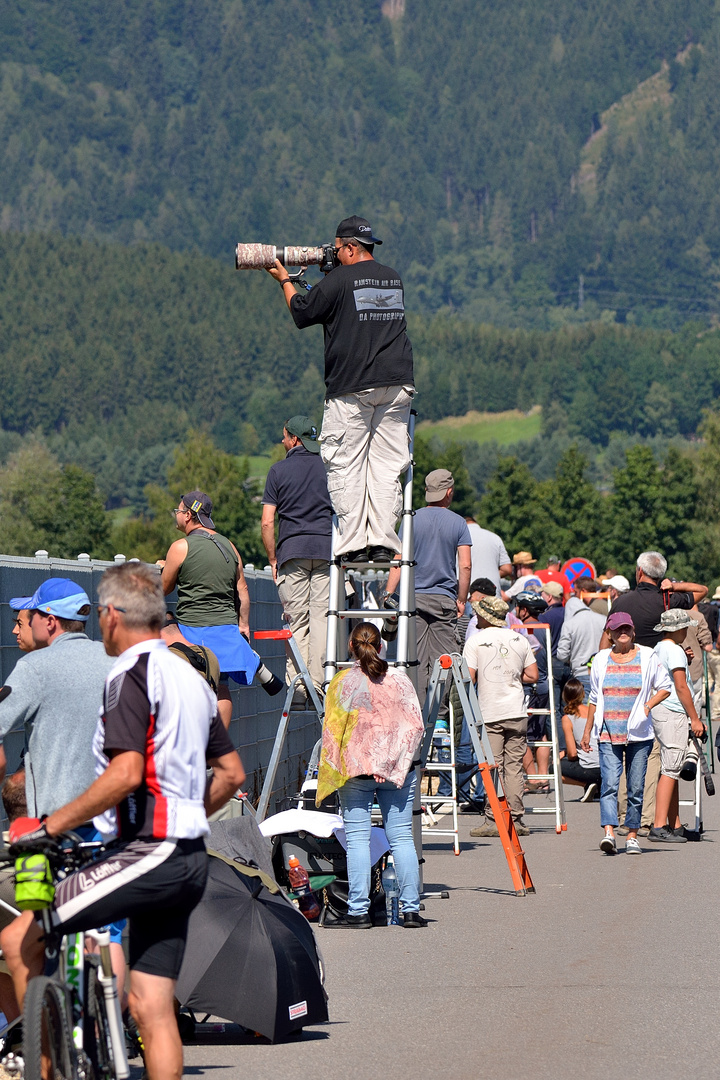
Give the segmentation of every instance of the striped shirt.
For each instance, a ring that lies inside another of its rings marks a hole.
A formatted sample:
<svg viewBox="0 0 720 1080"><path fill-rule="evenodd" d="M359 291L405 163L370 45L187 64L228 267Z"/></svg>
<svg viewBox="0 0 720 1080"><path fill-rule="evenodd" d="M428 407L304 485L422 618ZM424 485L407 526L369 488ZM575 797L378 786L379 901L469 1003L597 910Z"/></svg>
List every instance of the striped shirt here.
<svg viewBox="0 0 720 1080"><path fill-rule="evenodd" d="M623 745L628 742L628 719L642 684L641 662L638 654L632 661L619 663L609 658L603 685L604 708L603 721L603 728L600 735L600 741Z"/></svg>

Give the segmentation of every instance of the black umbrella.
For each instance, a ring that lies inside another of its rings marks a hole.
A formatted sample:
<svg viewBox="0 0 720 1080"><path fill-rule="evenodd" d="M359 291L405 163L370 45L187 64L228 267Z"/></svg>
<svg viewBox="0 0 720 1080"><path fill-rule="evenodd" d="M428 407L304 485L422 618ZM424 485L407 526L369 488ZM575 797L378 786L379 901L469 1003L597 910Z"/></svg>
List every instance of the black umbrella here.
<svg viewBox="0 0 720 1080"><path fill-rule="evenodd" d="M305 1026L328 1020L327 999L321 982L320 967L313 931L305 917L285 898L271 878L260 871L210 853L208 882L203 898L190 918L187 947L175 994L182 1005L226 1019L267 1037L273 1042Z"/></svg>

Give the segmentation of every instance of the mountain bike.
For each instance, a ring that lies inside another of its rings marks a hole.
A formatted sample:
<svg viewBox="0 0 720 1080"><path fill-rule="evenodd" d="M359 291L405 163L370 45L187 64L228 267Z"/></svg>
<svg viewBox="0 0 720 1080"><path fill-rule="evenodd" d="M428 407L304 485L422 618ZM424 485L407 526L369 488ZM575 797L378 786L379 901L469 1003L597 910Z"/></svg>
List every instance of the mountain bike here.
<svg viewBox="0 0 720 1080"><path fill-rule="evenodd" d="M25 996L23 1015L22 1061L6 1059L5 1067L11 1074L24 1075L25 1080L125 1080L130 1076L116 980L111 968L110 933L106 928L64 935L52 926L51 911L49 907L38 911L44 934L45 974L30 979ZM82 841L74 834L65 834L50 841L47 854L54 881L95 861L106 849L102 843ZM85 950L86 933L99 945L99 954L88 954ZM22 849L21 839L12 847L13 859Z"/></svg>

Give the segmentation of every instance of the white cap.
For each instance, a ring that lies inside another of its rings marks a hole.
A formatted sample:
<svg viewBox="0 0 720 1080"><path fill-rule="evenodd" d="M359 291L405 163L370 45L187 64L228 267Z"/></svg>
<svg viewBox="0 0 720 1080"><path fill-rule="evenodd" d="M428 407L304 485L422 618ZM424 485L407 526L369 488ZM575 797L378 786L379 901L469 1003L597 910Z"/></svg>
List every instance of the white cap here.
<svg viewBox="0 0 720 1080"><path fill-rule="evenodd" d="M601 582L602 585L614 588L621 593L628 592L630 589L630 584L627 578L618 574L609 579L603 579Z"/></svg>

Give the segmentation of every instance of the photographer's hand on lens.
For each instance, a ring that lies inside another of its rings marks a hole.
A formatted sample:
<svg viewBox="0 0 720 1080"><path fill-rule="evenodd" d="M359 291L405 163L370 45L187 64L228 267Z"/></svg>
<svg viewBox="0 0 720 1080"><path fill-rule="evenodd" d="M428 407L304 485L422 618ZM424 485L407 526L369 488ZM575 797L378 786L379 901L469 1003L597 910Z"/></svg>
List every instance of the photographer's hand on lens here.
<svg viewBox="0 0 720 1080"><path fill-rule="evenodd" d="M284 285L285 281L291 281L288 272L281 262L276 259L274 266L266 268L268 273L276 280Z"/></svg>

